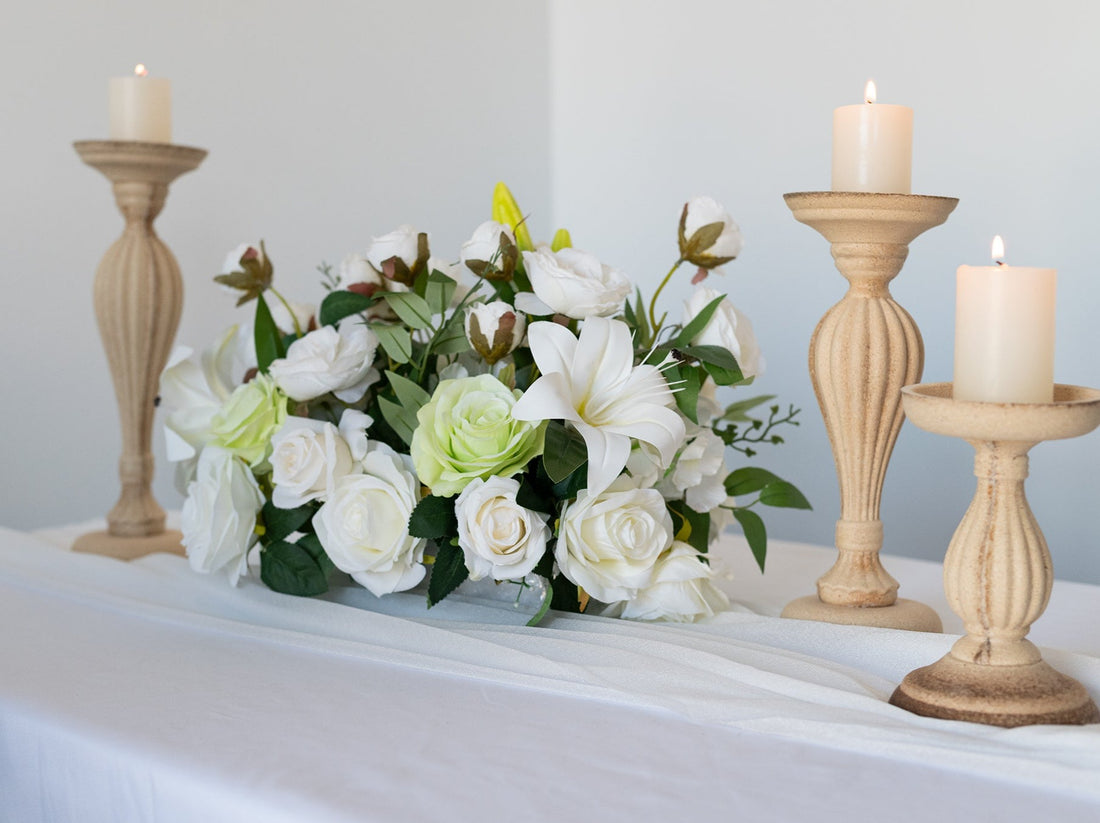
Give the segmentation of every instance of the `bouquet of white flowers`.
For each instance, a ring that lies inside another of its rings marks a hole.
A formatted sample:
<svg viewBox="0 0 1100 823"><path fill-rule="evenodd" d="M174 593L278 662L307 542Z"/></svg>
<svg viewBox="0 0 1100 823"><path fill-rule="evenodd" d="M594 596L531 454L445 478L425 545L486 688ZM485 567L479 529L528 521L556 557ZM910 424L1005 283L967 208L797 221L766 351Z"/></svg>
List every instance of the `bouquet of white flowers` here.
<svg viewBox="0 0 1100 823"><path fill-rule="evenodd" d="M178 349L161 378L170 459L177 461L177 481L186 494L181 525L191 565L200 572L226 571L235 585L258 542L261 580L274 590L297 595L323 594L337 568L379 596L416 587L426 576L429 607L470 578L528 585L537 575L546 589L535 623L550 609L591 611L599 600L605 612L638 619L693 620L724 608L726 599L712 584L706 549L728 524L738 521L762 569L767 535L754 505L809 508L799 490L762 468L726 469L727 446L750 458L756 443L782 443L774 427L797 423L795 408L754 417L773 397L755 397L719 407L715 388L749 384L762 366L750 323L723 294L700 285L711 270L737 257L741 233L729 214L711 198L692 199L682 210L678 259L647 305L626 276L573 246L568 232L558 231L550 246L532 243L525 219L505 185L495 191L491 216L461 248L459 266L432 259L426 235L406 226L373 240L365 256L351 255L335 270L322 266L327 292L318 310L290 303L272 286L273 266L262 243L234 250L217 282L242 292L238 305L256 300L254 321L232 329L197 359ZM680 324L657 315L657 297L685 261L698 269ZM461 284L465 271L475 276L471 288Z"/></svg>

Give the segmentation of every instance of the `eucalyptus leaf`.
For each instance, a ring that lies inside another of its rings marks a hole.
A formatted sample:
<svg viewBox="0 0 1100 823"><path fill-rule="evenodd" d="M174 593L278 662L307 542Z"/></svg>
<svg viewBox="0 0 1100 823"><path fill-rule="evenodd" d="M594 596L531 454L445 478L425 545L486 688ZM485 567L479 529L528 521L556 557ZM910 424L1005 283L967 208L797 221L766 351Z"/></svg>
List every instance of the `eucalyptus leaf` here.
<svg viewBox="0 0 1100 823"><path fill-rule="evenodd" d="M429 402L431 398L427 391L415 382L393 371L386 371L385 374L390 385L402 406L414 415L421 407Z"/></svg>
<svg viewBox="0 0 1100 823"><path fill-rule="evenodd" d="M457 285L457 281L437 270L433 270L428 277L425 289L425 299L431 311L435 314L443 314L449 306Z"/></svg>
<svg viewBox="0 0 1100 823"><path fill-rule="evenodd" d="M383 297L398 317L411 329L425 329L431 325L432 311L426 300L422 297L413 292L385 292Z"/></svg>
<svg viewBox="0 0 1100 823"><path fill-rule="evenodd" d="M312 596L324 593L328 588L327 577L317 562L304 547L282 541L263 547L261 551L261 578L268 587L277 592L300 596Z"/></svg>
<svg viewBox="0 0 1100 823"><path fill-rule="evenodd" d="M386 422L407 446L411 446L413 433L416 427L416 421L415 414L410 414L403 406L384 397L378 397L378 405L383 417Z"/></svg>
<svg viewBox="0 0 1100 823"><path fill-rule="evenodd" d="M747 422L752 419L748 417L747 412L765 403L775 399L776 395L762 395L733 403L727 406L723 414L720 419L725 421L734 422Z"/></svg>
<svg viewBox="0 0 1100 823"><path fill-rule="evenodd" d="M402 326L379 323L374 323L369 327L377 336L382 347L390 359L399 364L409 363L412 353L412 340L409 330Z"/></svg>
<svg viewBox="0 0 1100 823"><path fill-rule="evenodd" d="M468 576L468 571L465 565L463 550L448 543L441 544L432 567L428 590L428 602L429 608L442 600L463 582Z"/></svg>
<svg viewBox="0 0 1100 823"><path fill-rule="evenodd" d="M740 525L754 557L762 573L764 573L767 548L767 534L765 525L761 517L749 509L738 508L733 510L733 515Z"/></svg>

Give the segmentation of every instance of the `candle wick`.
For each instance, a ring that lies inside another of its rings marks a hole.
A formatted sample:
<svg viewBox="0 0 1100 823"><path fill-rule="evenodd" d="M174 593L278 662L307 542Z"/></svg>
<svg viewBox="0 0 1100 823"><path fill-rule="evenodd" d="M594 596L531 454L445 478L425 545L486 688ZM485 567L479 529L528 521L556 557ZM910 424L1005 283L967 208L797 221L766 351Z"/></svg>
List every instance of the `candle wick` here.
<svg viewBox="0 0 1100 823"><path fill-rule="evenodd" d="M996 260L995 262L997 266L1004 266L1005 264L1006 263L1002 260Z"/></svg>

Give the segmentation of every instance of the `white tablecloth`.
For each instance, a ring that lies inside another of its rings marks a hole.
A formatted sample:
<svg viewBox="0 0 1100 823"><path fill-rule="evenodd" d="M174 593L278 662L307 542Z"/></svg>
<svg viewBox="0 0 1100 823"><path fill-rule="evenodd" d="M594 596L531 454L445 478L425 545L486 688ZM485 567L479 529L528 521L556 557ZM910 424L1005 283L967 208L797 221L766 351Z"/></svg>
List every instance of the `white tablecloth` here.
<svg viewBox="0 0 1100 823"><path fill-rule="evenodd" d="M739 607L704 626L651 625L559 614L532 630L508 604L455 597L426 613L421 594L376 598L357 587L337 590L332 598L356 605L275 595L253 579L232 590L223 578L196 576L182 558L159 554L127 564L56 548L71 532L40 536L0 529L0 821L228 821L649 820L840 821L865 816L894 820L1100 820L1100 726L1003 729L917 717L885 702L904 674L945 654L955 636L815 624L774 617L788 599L813 591L813 581L831 563L831 550L772 541L768 574L761 578L740 538L725 538L715 560L734 576L722 582ZM1059 582L1047 613L1031 632L1049 661L1100 696L1100 638L1094 629L1100 587ZM959 625L944 603L938 565L888 557L905 595L933 605L953 632Z"/></svg>

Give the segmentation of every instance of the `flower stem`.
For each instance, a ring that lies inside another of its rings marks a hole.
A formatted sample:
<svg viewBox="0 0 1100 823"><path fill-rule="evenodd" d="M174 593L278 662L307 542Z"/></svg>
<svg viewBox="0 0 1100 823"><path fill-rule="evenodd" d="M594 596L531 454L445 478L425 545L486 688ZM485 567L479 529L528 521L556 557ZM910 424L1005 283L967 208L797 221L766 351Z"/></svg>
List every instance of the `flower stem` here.
<svg viewBox="0 0 1100 823"><path fill-rule="evenodd" d="M276 296L288 312L293 323L296 336L300 339L303 335L302 330L297 317L287 301L274 287L268 286L267 290Z"/></svg>
<svg viewBox="0 0 1100 823"><path fill-rule="evenodd" d="M659 330L656 315L656 306L658 297L669 282L673 275L684 261L684 258L679 258L668 272L652 296L649 308L649 318L652 329L653 339L656 340Z"/></svg>

